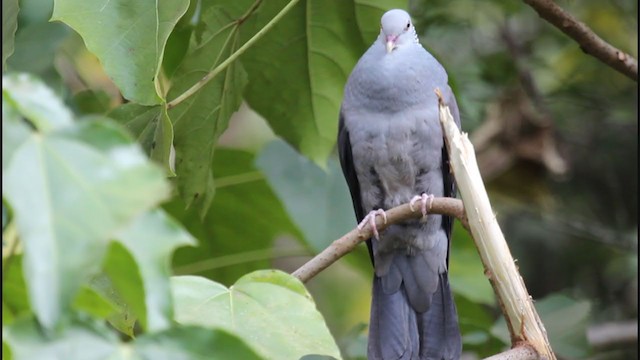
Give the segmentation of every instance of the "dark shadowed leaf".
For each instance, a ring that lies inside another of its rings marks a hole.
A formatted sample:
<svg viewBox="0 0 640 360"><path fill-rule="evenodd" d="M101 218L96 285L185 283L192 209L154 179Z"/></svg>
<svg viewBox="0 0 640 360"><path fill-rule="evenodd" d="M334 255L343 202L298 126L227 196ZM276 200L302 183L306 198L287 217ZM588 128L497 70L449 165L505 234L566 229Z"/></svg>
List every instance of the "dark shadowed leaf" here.
<svg viewBox="0 0 640 360"><path fill-rule="evenodd" d="M166 106L144 106L133 103L128 103L118 107L107 115L127 127L136 138L148 155L154 160L163 165L167 173L171 176L175 175L174 170L173 127L166 111Z"/></svg>
<svg viewBox="0 0 640 360"><path fill-rule="evenodd" d="M199 246L181 248L176 253L174 261L176 271L180 274L199 274L230 285L244 274L259 269L272 267L273 259L293 255L272 247L276 236L289 235L298 238L302 237L280 202L266 182L262 173L253 166L254 156L248 152L226 149L216 149L213 165L216 187L216 194L211 209L202 221L195 209L186 210L178 198L164 207L199 239Z"/></svg>
<svg viewBox="0 0 640 360"><path fill-rule="evenodd" d="M108 94L104 91L87 89L74 94L70 101L70 105L74 113L83 115L94 114L106 114L110 109L110 104L111 100Z"/></svg>
<svg viewBox="0 0 640 360"><path fill-rule="evenodd" d="M241 95L247 80L245 72L238 62L234 62L196 93L168 111L174 125L176 157L177 188L187 207L194 205L204 217L210 206L214 191L211 164L217 139L227 127L231 116L239 107L242 100ZM199 31L193 33L188 54L176 71L174 84L168 96L169 99L174 99L198 82L241 45L236 26L226 26L232 24L235 19L217 7L210 7L203 10Z"/></svg>
<svg viewBox="0 0 640 360"><path fill-rule="evenodd" d="M4 0L2 3L2 69L4 72L6 59L13 54L14 48L14 39L17 28L17 20L19 8L18 4L18 0Z"/></svg>

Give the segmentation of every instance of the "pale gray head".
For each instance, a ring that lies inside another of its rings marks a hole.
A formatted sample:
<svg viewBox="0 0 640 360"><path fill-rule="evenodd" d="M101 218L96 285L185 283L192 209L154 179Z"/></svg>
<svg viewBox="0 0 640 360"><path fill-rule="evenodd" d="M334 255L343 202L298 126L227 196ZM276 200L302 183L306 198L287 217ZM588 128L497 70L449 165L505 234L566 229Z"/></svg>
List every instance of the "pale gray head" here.
<svg viewBox="0 0 640 360"><path fill-rule="evenodd" d="M388 53L389 53L404 46L418 43L417 35L409 14L405 11L400 9L394 9L386 12L381 19L381 32L379 38L384 44Z"/></svg>

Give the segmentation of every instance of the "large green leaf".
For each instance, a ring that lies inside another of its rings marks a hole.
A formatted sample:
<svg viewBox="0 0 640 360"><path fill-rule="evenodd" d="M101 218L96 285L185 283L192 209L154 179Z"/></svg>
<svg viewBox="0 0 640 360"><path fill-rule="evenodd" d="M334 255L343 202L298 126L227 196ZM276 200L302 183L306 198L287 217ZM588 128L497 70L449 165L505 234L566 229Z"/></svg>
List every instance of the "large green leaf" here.
<svg viewBox="0 0 640 360"><path fill-rule="evenodd" d="M111 359L134 360L150 359L167 360L215 360L238 359L257 360L262 359L241 340L223 330L217 329L208 329L195 326L176 327L163 331L144 335L131 342L121 343L109 329L102 324L86 319L74 319L71 324L62 331L46 334L39 327L36 321L27 318L19 321L3 330L3 338L9 345L13 359L20 360L42 359L63 360L102 360Z"/></svg>
<svg viewBox="0 0 640 360"><path fill-rule="evenodd" d="M258 353L267 358L280 359L296 359L308 354L330 355L340 359L340 354L336 344L328 330L321 315L317 310L313 301L301 283L290 275L274 270L263 270L246 275L229 288L201 277L190 276L174 277L172 281L176 310L176 320L181 323L224 329L236 334Z"/></svg>
<svg viewBox="0 0 640 360"><path fill-rule="evenodd" d="M357 225L349 192L340 167L335 159L330 159L327 170L322 169L282 141L275 141L265 146L256 161L257 167L262 170L272 188L286 208L289 215L302 231L307 242L313 250L317 253L325 249L333 241L350 231ZM360 268L370 272L372 269L368 254L363 246L357 257Z"/></svg>
<svg viewBox="0 0 640 360"><path fill-rule="evenodd" d="M239 338L220 329L207 329L194 326L185 326L147 335L139 338L132 344L137 356L133 358L167 360L225 360L229 359L258 360L263 358L258 355Z"/></svg>
<svg viewBox="0 0 640 360"><path fill-rule="evenodd" d="M64 359L105 360L117 352L118 340L114 333L110 332L104 325L87 319L74 319L72 323L62 331L44 333L35 319L24 318L3 329L3 340L7 342L11 350L12 358L17 360L46 359L56 360Z"/></svg>
<svg viewBox="0 0 640 360"><path fill-rule="evenodd" d="M193 233L199 240L199 247L183 247L176 252L174 263L179 274L200 274L227 284L231 284L244 274L259 269L271 267L272 259L293 255L286 249L274 249L273 242L277 236L290 235L301 239L299 231L292 223L287 213L264 179L264 175L253 166L254 156L244 151L217 148L213 163L213 170L215 175L216 193L211 209L202 221L194 209L185 210L182 201L176 199L164 207Z"/></svg>
<svg viewBox="0 0 640 360"><path fill-rule="evenodd" d="M8 58L6 62L7 68L11 71L22 71L42 75L53 70L53 63L55 54L62 43L68 36L70 32L69 28L63 24L57 23L41 22L43 23L34 23L22 28L16 33L15 42L15 50L12 56Z"/></svg>
<svg viewBox="0 0 640 360"><path fill-rule="evenodd" d="M334 145L337 132L337 122L343 87L352 68L365 48L356 25L354 4L350 1L332 0L319 2L315 1L301 2L293 9L272 29L246 53L242 60L251 80L245 94L249 104L267 120L277 134L281 136L307 156L317 162L324 163ZM246 37L250 36L281 9L286 1L270 1L262 4L259 15L249 24L244 32Z"/></svg>
<svg viewBox="0 0 640 360"><path fill-rule="evenodd" d="M246 73L236 61L201 88L198 92L171 109L169 113L174 125L176 157L177 187L187 207L195 205L202 215L206 214L213 198L214 190L211 163L217 139L227 127L231 116L238 108L242 100L241 95L246 82ZM235 26L227 26L235 21L234 17L218 7L210 7L203 11L199 30L193 34L187 56L176 71L175 81L168 98L174 98L181 94L199 81L239 46L239 35Z"/></svg>
<svg viewBox="0 0 640 360"><path fill-rule="evenodd" d="M130 226L116 236L129 251L137 263L143 283L144 296L143 296L145 312L139 314L143 326L150 331L156 331L165 329L169 327L173 312L169 280L171 273L171 256L175 248L184 245L194 245L195 241L178 223L159 210L155 210L144 214L136 219Z"/></svg>
<svg viewBox="0 0 640 360"><path fill-rule="evenodd" d="M14 38L17 27L17 20L19 8L18 4L18 0L3 0L2 3L2 69L4 72L6 59L11 56L14 50Z"/></svg>
<svg viewBox="0 0 640 360"><path fill-rule="evenodd" d="M51 20L64 21L82 36L88 49L100 59L107 73L119 87L125 98L144 105L159 104L163 96L158 77L162 61L165 44L174 26L187 9L189 4L189 0L167 1L141 0L142 1L115 0L87 1L83 0L56 0Z"/></svg>
<svg viewBox="0 0 640 360"><path fill-rule="evenodd" d="M7 110L7 112L18 113L29 120L39 130L44 132L68 126L72 123L72 113L66 108L61 99L56 96L51 89L38 79L30 75L22 73L5 75L2 79L3 106L8 105L16 110Z"/></svg>
<svg viewBox="0 0 640 360"><path fill-rule="evenodd" d="M173 127L166 110L166 106L144 106L133 103L127 103L111 111L108 116L116 120L127 127L137 139L147 154L154 160L163 165L169 175L175 175L174 168Z"/></svg>
<svg viewBox="0 0 640 360"><path fill-rule="evenodd" d="M145 290L140 268L131 254L120 242L112 242L103 263L103 269L104 273L94 277L91 280L91 286L108 299L118 306L117 311L108 318L110 324L121 332L131 337L135 337L136 325L139 324L141 319L146 324Z"/></svg>
<svg viewBox="0 0 640 360"><path fill-rule="evenodd" d="M45 135L33 133L16 150L3 176L3 194L13 209L17 226L24 248L24 271L33 310L42 324L48 327L54 326L64 310L68 308L78 288L88 275L98 270L109 239L115 232L145 210L156 204L168 195L168 189L161 170L149 162L142 152L127 135L125 131L106 119L100 118L94 121L90 120Z"/></svg>

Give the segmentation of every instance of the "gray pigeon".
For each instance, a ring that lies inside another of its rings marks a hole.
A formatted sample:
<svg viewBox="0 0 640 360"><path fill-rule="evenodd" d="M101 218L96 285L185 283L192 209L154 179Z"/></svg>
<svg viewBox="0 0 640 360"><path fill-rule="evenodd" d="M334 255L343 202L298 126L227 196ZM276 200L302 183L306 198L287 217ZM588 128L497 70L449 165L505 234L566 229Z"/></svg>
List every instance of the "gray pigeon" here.
<svg viewBox="0 0 640 360"><path fill-rule="evenodd" d="M396 9L386 12L382 17L380 35L358 62L347 81L340 113L338 143L341 165L350 190L357 219L363 225L384 214L382 210L420 199L424 210L431 196L455 197L455 185L450 170L439 118L438 101L434 89L439 88L459 127L459 111L444 69L438 61L420 45L408 12ZM368 350L368 359L459 359L461 351L461 340L456 310L447 276L448 258L453 218L434 214L389 227L367 243L375 270L373 285Z"/></svg>

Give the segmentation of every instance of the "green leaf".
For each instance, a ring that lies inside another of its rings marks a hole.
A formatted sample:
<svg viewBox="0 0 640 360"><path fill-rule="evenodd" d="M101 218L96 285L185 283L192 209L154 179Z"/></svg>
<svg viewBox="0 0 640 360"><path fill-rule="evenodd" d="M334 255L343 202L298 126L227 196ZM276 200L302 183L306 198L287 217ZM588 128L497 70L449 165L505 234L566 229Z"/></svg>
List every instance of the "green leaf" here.
<svg viewBox="0 0 640 360"><path fill-rule="evenodd" d="M53 67L54 57L57 50L70 33L69 28L63 24L57 23L41 22L37 21L24 27L21 26L16 34L15 41L15 50L12 56L8 58L6 63L7 67L10 71L19 71L32 73L42 76L44 73L54 71ZM26 8L23 3L23 12Z"/></svg>
<svg viewBox="0 0 640 360"><path fill-rule="evenodd" d="M472 301L461 294L457 293L454 297L458 314L458 319L463 342L463 347L468 351L472 351L482 357L487 357L502 351L503 347L507 344L489 332L495 321L492 308L483 305Z"/></svg>
<svg viewBox="0 0 640 360"><path fill-rule="evenodd" d="M262 359L239 338L220 329L207 329L194 326L184 326L186 327L175 328L141 337L132 344L136 354L142 359L175 360L218 360L237 359L255 360Z"/></svg>
<svg viewBox="0 0 640 360"><path fill-rule="evenodd" d="M137 314L134 314L132 307L124 300L133 298L136 299L138 304L144 304L144 296L142 282L137 265L133 259L123 246L117 242L112 242L103 265L104 272L91 278L88 285L90 288L115 307L115 311L110 314L106 318L110 325L125 335L131 338L135 338L136 325L138 321ZM121 280L123 282L112 282L111 277ZM116 276L121 273L123 276Z"/></svg>
<svg viewBox="0 0 640 360"><path fill-rule="evenodd" d="M162 61L165 44L174 26L190 5L188 0L168 1L159 1L146 0L140 1L118 0L87 1L81 0L56 0L51 20L62 21L78 32L83 38L88 49L100 59L107 73L119 87L125 98L144 105L159 104L163 96L158 77Z"/></svg>
<svg viewBox="0 0 640 360"><path fill-rule="evenodd" d="M17 318L30 312L27 290L22 268L23 258L21 254L14 254L7 262L3 261L2 303L3 307L3 324L8 324L12 320L9 318ZM5 313L10 316L5 317Z"/></svg>
<svg viewBox="0 0 640 360"><path fill-rule="evenodd" d="M207 329L194 326L176 327L160 332L145 335L132 342L122 343L102 324L85 319L74 319L71 325L61 331L54 333L44 333L34 319L23 319L3 330L3 341L7 341L14 360L49 359L81 360L127 359L136 360L143 359L176 360L235 359L260 360L259 356L240 339L220 329Z"/></svg>
<svg viewBox="0 0 640 360"><path fill-rule="evenodd" d="M272 29L246 53L242 60L251 80L244 95L251 106L267 120L276 133L315 162L324 163L335 144L337 132L337 123L344 85L352 68L368 44L362 42L355 20L354 4L350 1L333 0L318 2L314 1L302 2L293 9ZM261 5L260 14L243 29L243 37L248 38L254 34L254 29L259 29L281 9L286 1L269 1Z"/></svg>
<svg viewBox="0 0 640 360"><path fill-rule="evenodd" d="M115 314L109 317L109 321L115 328L132 337L135 337L135 326L138 321L142 322L146 324L146 312L144 282L143 281L140 268L130 252L120 242L113 242L110 246L104 262L103 269L108 278L104 279L100 277L92 280L92 285L98 288L101 293L106 295L115 303L119 306L119 311Z"/></svg>
<svg viewBox="0 0 640 360"><path fill-rule="evenodd" d="M103 319L107 318L117 311L117 306L98 292L89 286L82 286L76 297L73 305L75 309L83 311L91 315L96 318Z"/></svg>
<svg viewBox="0 0 640 360"><path fill-rule="evenodd" d="M264 147L256 161L257 167L262 170L272 188L286 208L289 215L302 231L308 244L317 253L323 250L333 241L350 231L357 225L349 192L340 167L335 159L330 159L327 170L322 169L312 162L298 153L283 141L275 141ZM368 253L364 250L364 245L357 257L360 268L370 272L372 268Z"/></svg>
<svg viewBox="0 0 640 360"><path fill-rule="evenodd" d="M194 205L204 217L210 206L214 191L211 164L217 139L227 127L230 117L240 106L242 100L241 93L247 81L246 74L236 61L201 88L198 92L168 111L174 125L176 157L177 187L187 207ZM200 31L194 33L191 40L189 53L176 71L174 83L168 98L175 98L193 86L240 45L238 33L234 26L227 26L236 20L216 6L203 10Z"/></svg>
<svg viewBox="0 0 640 360"><path fill-rule="evenodd" d="M174 258L175 269L178 274L198 274L231 284L241 276L255 270L270 267L273 259L294 255L305 255L298 249L293 250L272 247L275 238L287 234L301 239L299 231L292 223L284 208L266 182L263 175L253 166L254 155L244 151L217 148L213 163L213 171L215 175L216 193L211 209L202 221L195 209L185 210L182 202L178 198L166 205L165 209L186 226L191 233L199 239L199 247L186 247L178 250Z"/></svg>
<svg viewBox="0 0 640 360"><path fill-rule="evenodd" d="M321 354L341 358L339 351L312 299L301 284L289 275L275 270L265 270L247 275L229 288L203 278L191 276L174 277L172 281L176 310L176 320L181 323L224 329L236 334L257 352L266 358L287 359L297 359L308 354Z"/></svg>
<svg viewBox="0 0 640 360"><path fill-rule="evenodd" d="M168 175L175 176L174 167L173 126L169 118L166 110L166 106L156 106L150 107L132 103L127 103L111 111L108 116L116 120L127 127L136 138L150 158L163 165Z"/></svg>
<svg viewBox="0 0 640 360"><path fill-rule="evenodd" d="M171 256L175 248L184 245L195 245L195 240L178 223L159 210L154 210L140 216L127 228L115 237L127 248L137 263L143 284L144 311L140 315L143 326L150 331L156 331L163 330L169 327L173 312L169 279L171 272L170 266L171 262Z"/></svg>
<svg viewBox="0 0 640 360"><path fill-rule="evenodd" d="M2 70L4 71L7 58L13 54L14 48L14 39L17 28L17 20L19 8L18 4L18 0L3 0L2 5Z"/></svg>
<svg viewBox="0 0 640 360"><path fill-rule="evenodd" d="M130 222L136 216L165 198L169 193L160 169L151 164L123 130L106 119L100 121L88 121L45 135L34 133L17 149L3 176L3 194L14 210L16 223L24 248L24 269L33 310L42 324L48 328L55 325L74 297L77 290L86 277L98 270L109 240L116 230Z"/></svg>
<svg viewBox="0 0 640 360"><path fill-rule="evenodd" d="M6 343L3 338L2 347L2 359L7 360L12 360L13 358L11 351L7 343Z"/></svg>
<svg viewBox="0 0 640 360"><path fill-rule="evenodd" d="M106 114L110 109L110 104L111 100L108 94L102 90L86 89L74 94L70 101L70 105L74 113L86 115L91 114Z"/></svg>
<svg viewBox="0 0 640 360"><path fill-rule="evenodd" d="M39 131L46 132L72 125L72 113L67 109L63 103L53 92L53 91L38 79L28 74L21 73L15 74L4 75L2 79L3 99L3 107L7 104L14 108L16 112L20 113L24 117L28 119ZM14 110L6 110L10 112Z"/></svg>
<svg viewBox="0 0 640 360"><path fill-rule="evenodd" d="M45 333L40 327L35 319L25 318L3 329L3 340L7 342L11 350L12 358L17 360L46 359L64 359L103 360L114 354L117 350L118 340L104 325L90 320L75 320L62 331Z"/></svg>

